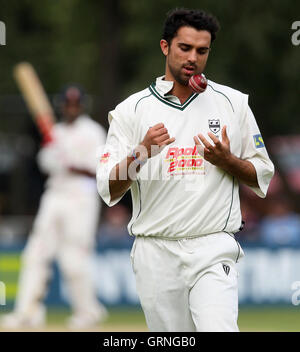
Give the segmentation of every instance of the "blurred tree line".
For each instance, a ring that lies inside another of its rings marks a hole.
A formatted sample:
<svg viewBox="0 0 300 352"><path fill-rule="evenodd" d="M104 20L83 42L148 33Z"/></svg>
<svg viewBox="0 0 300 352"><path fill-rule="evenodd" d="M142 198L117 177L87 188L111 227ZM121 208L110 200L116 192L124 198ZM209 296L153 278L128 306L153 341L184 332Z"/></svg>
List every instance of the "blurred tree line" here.
<svg viewBox="0 0 300 352"><path fill-rule="evenodd" d="M49 95L58 93L66 83L79 82L93 98L92 116L107 128L107 112L127 96L146 87L164 72L165 61L159 46L163 25L167 12L176 7L201 8L215 15L219 20L221 29L212 48L205 73L209 79L233 87L249 95L249 102L265 139L278 134L300 134L298 101L300 81L298 70L300 59L300 46L292 45L292 23L300 20L300 2L295 0L246 1L232 0L186 0L182 1L172 0L149 1L145 0L45 0L41 1L27 0L0 0L0 20L6 24L6 46L0 46L0 166L0 211L4 203L6 213L24 214L28 212L34 214L43 188L43 183L34 158L39 146L38 133L30 119L24 118L24 104L16 97L20 94L12 75L14 65L21 61L29 61L34 65ZM284 184L284 190L300 213L300 197L294 193L280 167L276 166ZM31 139L37 142L30 152Z"/></svg>
<svg viewBox="0 0 300 352"><path fill-rule="evenodd" d="M295 0L248 1L230 0L225 1L215 0L187 0L183 1L169 0L152 1L140 0L109 0L105 1L87 0L36 1L30 0L0 0L0 21L5 22L7 31L6 46L0 46L0 64L1 70L0 95L19 93L16 85L12 78L12 68L18 61L29 60L36 68L49 94L58 92L65 83L72 82L81 83L89 93L98 97L95 109L95 118L106 126L107 111L113 108L122 99L135 91L143 89L164 72L164 60L159 47L163 23L167 12L175 7L201 8L216 15L220 22L221 29L211 52L206 72L207 77L219 83L231 86L244 92L250 94L250 104L265 137L275 134L299 133L299 96L300 76L298 70L300 60L300 46L293 46L291 41L293 21L300 20L300 2Z"/></svg>

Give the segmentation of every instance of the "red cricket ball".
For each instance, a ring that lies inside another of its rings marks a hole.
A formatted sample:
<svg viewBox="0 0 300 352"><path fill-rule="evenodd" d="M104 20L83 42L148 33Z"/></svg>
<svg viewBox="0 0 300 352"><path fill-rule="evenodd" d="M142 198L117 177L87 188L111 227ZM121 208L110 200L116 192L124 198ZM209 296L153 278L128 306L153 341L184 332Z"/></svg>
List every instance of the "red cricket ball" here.
<svg viewBox="0 0 300 352"><path fill-rule="evenodd" d="M189 80L189 86L194 92L199 94L200 93L204 92L207 86L207 80L204 74L197 74L192 76L191 76Z"/></svg>

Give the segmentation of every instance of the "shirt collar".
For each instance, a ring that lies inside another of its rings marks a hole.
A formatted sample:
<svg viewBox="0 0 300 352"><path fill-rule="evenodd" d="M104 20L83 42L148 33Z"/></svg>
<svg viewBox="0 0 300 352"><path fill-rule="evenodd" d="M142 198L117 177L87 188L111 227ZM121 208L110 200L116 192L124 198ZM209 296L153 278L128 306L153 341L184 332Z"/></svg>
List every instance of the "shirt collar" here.
<svg viewBox="0 0 300 352"><path fill-rule="evenodd" d="M159 94L163 96L165 96L169 95L168 93L172 90L174 83L173 81L167 81L165 80L165 76L161 76L156 79L156 83L155 87Z"/></svg>

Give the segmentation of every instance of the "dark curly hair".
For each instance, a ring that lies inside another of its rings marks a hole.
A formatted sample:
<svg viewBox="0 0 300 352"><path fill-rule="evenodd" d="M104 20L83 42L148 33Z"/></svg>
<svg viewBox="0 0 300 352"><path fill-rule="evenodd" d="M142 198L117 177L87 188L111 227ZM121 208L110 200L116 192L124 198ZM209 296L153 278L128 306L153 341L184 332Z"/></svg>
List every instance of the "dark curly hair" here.
<svg viewBox="0 0 300 352"><path fill-rule="evenodd" d="M177 34L178 29L183 26L187 26L195 28L197 30L205 30L211 33L211 43L216 39L216 34L220 27L218 20L212 15L205 12L201 10L181 8L176 8L167 13L167 17L164 26L163 34L162 39L166 40L170 46L172 40Z"/></svg>

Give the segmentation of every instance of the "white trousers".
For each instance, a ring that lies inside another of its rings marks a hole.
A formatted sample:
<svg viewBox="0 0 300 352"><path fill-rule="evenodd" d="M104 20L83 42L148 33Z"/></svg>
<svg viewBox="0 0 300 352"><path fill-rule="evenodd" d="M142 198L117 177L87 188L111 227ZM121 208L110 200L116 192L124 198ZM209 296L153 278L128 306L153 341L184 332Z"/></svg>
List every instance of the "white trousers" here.
<svg viewBox="0 0 300 352"><path fill-rule="evenodd" d="M33 314L43 307L43 300L47 291L48 283L51 279L51 268L53 261L56 259L66 284L74 314L94 315L98 313L99 306L90 273L89 261L93 248L100 210L98 197L80 197L77 193L76 197L63 195L48 191L42 196L40 207L27 243L22 256L22 265L19 279L18 292L16 300L15 309L19 313L28 315Z"/></svg>
<svg viewBox="0 0 300 352"><path fill-rule="evenodd" d="M236 262L244 255L240 246L233 235L221 232L191 239L170 240L142 237L136 237L131 253L132 264L136 279L137 290L145 316L148 327L152 332L171 331L169 332L232 331L238 331L237 321L238 315L238 295Z"/></svg>

